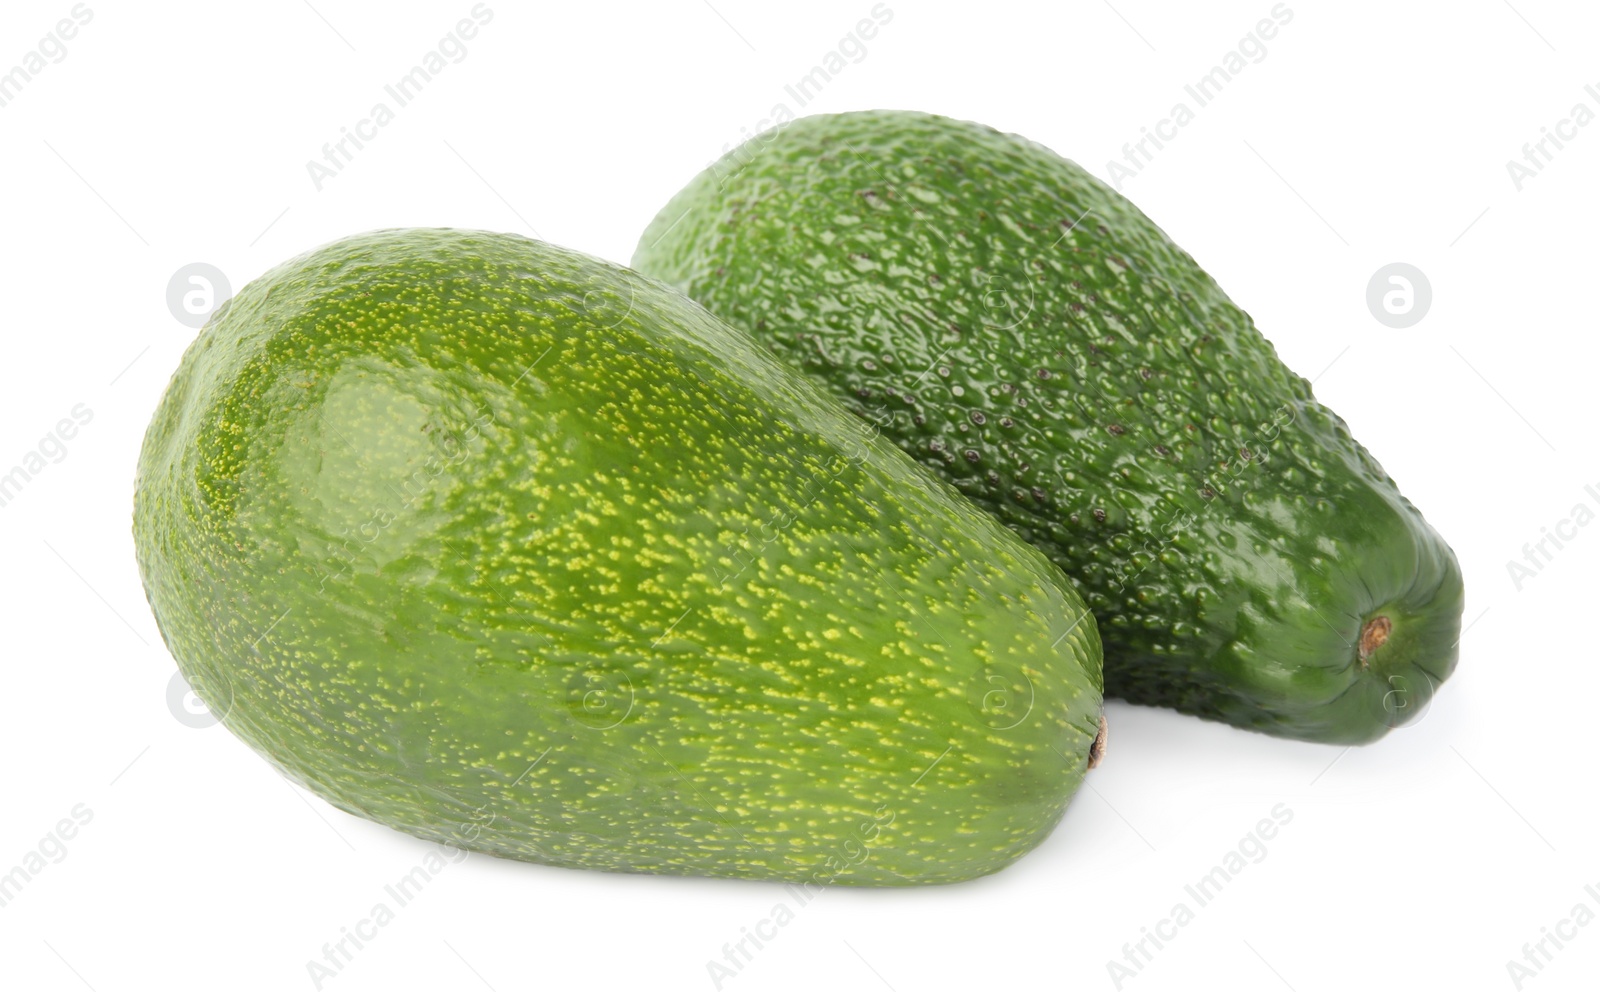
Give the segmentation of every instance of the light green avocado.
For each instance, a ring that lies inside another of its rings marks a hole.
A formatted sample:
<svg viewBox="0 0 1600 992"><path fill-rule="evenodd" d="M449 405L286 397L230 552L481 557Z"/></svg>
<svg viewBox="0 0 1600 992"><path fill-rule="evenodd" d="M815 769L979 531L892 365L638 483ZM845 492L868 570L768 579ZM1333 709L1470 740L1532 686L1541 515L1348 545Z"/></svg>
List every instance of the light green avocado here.
<svg viewBox="0 0 1600 992"><path fill-rule="evenodd" d="M531 862L606 870L891 885L960 881L1000 869L1039 843L1057 821L1100 745L1100 647L1093 617L1043 556L925 472L810 383L680 294L618 266L520 237L453 230L395 230L353 237L291 260L252 283L214 317L185 355L149 427L139 464L133 523L139 564L154 616L183 673L224 724L284 772L340 808L427 839Z"/></svg>
<svg viewBox="0 0 1600 992"><path fill-rule="evenodd" d="M804 118L757 136L699 175L663 209L641 238L633 266L681 289L825 386L909 454L1048 554L1077 584L1101 624L1107 695L1176 709L1275 734L1333 743L1370 742L1421 711L1456 663L1464 589L1455 556L1335 414L1317 403L1307 382L1286 368L1243 310L1142 212L1094 176L1038 144L979 125L912 112L876 111Z"/></svg>

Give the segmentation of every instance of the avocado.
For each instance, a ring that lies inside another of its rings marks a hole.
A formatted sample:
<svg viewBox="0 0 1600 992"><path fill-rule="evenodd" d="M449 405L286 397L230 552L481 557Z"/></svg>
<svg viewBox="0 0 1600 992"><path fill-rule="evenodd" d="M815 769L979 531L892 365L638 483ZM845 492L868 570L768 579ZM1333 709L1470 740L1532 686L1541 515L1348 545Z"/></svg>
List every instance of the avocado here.
<svg viewBox="0 0 1600 992"><path fill-rule="evenodd" d="M288 776L342 809L435 842L544 864L621 871L885 885L952 882L996 871L1038 844L1056 822L1100 747L1100 647L1092 615L1044 557L869 431L827 394L677 292L621 267L517 236L453 230L397 230L355 236L290 260L253 282L216 314L186 353L150 424L139 461L133 522L138 564L159 629L185 677L225 725Z"/></svg>
<svg viewBox="0 0 1600 992"><path fill-rule="evenodd" d="M1455 666L1464 588L1454 554L1335 415L1315 400L1309 383L1286 368L1243 310L1142 212L1095 177L1040 145L984 126L921 113L876 111L804 118L757 136L693 179L659 214L640 239L633 266L682 290L827 387L902 449L1045 552L1077 585L1101 625L1107 695L1178 710L1268 733L1330 743L1369 743L1422 709Z"/></svg>

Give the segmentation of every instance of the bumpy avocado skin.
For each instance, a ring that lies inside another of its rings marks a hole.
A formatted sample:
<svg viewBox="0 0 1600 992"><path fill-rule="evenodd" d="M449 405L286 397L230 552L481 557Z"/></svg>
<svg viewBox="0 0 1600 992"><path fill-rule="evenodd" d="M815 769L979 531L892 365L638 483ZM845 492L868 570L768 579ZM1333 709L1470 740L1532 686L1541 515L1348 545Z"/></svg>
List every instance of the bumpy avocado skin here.
<svg viewBox="0 0 1600 992"><path fill-rule="evenodd" d="M1073 163L1025 139L971 123L911 112L879 111L805 118L756 137L699 175L663 209L641 238L633 266L678 287L832 390L896 444L1041 549L1075 581L1101 624L1107 695L1176 709L1268 733L1330 743L1368 743L1421 712L1456 664L1463 590L1456 558L1379 466L1203 270L1130 202Z"/></svg>
<svg viewBox="0 0 1600 992"><path fill-rule="evenodd" d="M625 871L885 885L952 882L998 870L1041 842L1083 777L1101 703L1100 647L1092 616L1045 558L880 440L822 391L678 293L621 267L511 235L412 229L356 236L293 259L250 284L215 317L185 355L149 428L138 467L134 532L146 592L166 643L193 687L225 724L286 774L347 811L454 846L554 865Z"/></svg>

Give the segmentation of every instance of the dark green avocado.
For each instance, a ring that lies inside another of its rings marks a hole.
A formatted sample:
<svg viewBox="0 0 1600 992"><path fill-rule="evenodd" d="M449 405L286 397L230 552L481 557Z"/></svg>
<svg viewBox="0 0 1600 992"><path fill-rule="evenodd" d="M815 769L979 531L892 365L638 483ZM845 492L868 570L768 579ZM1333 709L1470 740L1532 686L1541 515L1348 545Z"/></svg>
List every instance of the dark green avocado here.
<svg viewBox="0 0 1600 992"><path fill-rule="evenodd" d="M190 683L227 727L294 779L344 810L456 847L549 864L607 870L887 885L952 882L999 870L1039 843L1058 820L1100 746L1101 651L1091 614L1046 558L921 469L809 382L677 292L621 267L520 237L451 230L397 230L352 237L291 260L253 282L213 318L185 355L148 429L139 463L133 530L147 596L167 645Z"/></svg>
<svg viewBox="0 0 1600 992"><path fill-rule="evenodd" d="M1456 664L1463 590L1455 555L1382 470L1209 276L1136 207L1089 173L1038 144L979 125L919 113L882 111L805 118L756 137L695 178L664 208L641 238L634 267L678 287L832 391L901 448L1045 552L1076 583L1101 624L1107 694L1285 736L1336 743L1368 743L1421 710Z"/></svg>

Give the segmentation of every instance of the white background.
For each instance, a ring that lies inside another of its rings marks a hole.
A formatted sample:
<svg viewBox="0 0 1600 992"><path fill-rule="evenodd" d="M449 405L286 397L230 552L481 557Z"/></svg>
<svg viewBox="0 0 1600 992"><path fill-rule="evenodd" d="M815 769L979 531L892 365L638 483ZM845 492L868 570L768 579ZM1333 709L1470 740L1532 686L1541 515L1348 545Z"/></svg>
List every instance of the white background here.
<svg viewBox="0 0 1600 992"><path fill-rule="evenodd" d="M936 4L886 0L893 17L805 108L786 92L870 14L871 0L523 4L489 0L493 21L320 192L305 168L470 12L473 2L89 3L94 18L0 110L0 327L4 328L0 474L21 463L80 402L93 417L0 511L5 648L0 676L0 873L20 864L78 803L94 817L0 914L0 987L23 989L312 989L305 965L364 918L430 846L344 814L289 785L222 727L186 727L166 701L174 668L144 604L130 538L131 481L146 419L194 331L168 312L167 281L188 262L217 265L236 289L284 257L376 226L443 225L518 231L625 263L642 228L676 188L784 103L793 114L897 106L975 119L1037 139L1098 173L1159 119L1273 7L1271 0ZM1288 0L1294 20L1123 190L1213 273L1458 550L1469 589L1460 668L1419 723L1354 751L1258 736L1171 713L1111 703L1111 752L1045 845L996 877L951 887L904 891L831 889L803 907L724 989L1115 989L1106 964L1160 921L1278 803L1294 817L1246 869L1122 987L1143 990L1512 989L1507 963L1600 890L1594 795L1598 525L1584 528L1519 590L1506 565L1600 490L1594 433L1599 124L1588 126L1518 191L1505 165L1583 101L1600 111L1600 12L1574 0L1467 0L1462 4ZM791 897L775 884L581 873L475 856L449 866L324 989L715 988L706 964ZM1409 329L1383 327L1364 303L1371 274L1394 260L1416 264L1432 281L1432 311ZM72 0L9 0L0 10L0 73L24 58L72 7ZM1600 925L1587 925L1522 988L1592 989L1600 969Z"/></svg>

